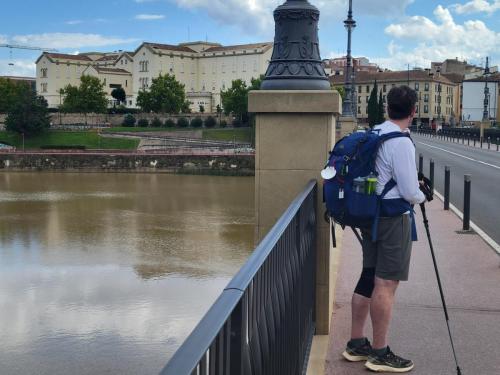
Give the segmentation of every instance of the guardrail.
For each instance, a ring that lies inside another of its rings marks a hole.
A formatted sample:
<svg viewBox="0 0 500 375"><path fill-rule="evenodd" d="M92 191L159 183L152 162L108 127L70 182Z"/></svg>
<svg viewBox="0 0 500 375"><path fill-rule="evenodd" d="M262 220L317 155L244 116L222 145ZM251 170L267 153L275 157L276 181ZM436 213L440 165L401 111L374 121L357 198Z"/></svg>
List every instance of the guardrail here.
<svg viewBox="0 0 500 375"><path fill-rule="evenodd" d="M500 151L500 136L496 135L486 135L481 138L479 134L455 131L444 129L437 131L430 129L423 129L415 130L415 129L411 132L421 135L460 144L477 147L484 149Z"/></svg>
<svg viewBox="0 0 500 375"><path fill-rule="evenodd" d="M314 331L315 303L316 223L316 207L317 185L315 181L311 181L303 192L296 198L225 289L198 325L163 369L160 375L292 375L305 373L310 345Z"/></svg>

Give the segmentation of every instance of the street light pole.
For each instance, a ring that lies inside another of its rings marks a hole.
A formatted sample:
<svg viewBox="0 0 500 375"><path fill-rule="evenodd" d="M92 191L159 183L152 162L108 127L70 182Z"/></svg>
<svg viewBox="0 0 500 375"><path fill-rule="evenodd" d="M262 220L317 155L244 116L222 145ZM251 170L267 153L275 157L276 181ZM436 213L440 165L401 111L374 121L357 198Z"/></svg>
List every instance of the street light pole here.
<svg viewBox="0 0 500 375"><path fill-rule="evenodd" d="M489 113L488 109L489 105L489 96L488 77L490 73L489 64L489 57L487 57L486 60L486 64L484 74L485 79L484 100L483 117L483 121L488 121L489 119Z"/></svg>
<svg viewBox="0 0 500 375"><path fill-rule="evenodd" d="M348 33L348 39L346 60L345 81L345 98L343 103L342 114L345 117L354 117L354 100L353 100L355 88L353 82L353 66L351 45L352 43L352 32L356 26L356 22L353 18L352 5L352 0L349 0L349 7L348 16L344 23L346 29Z"/></svg>

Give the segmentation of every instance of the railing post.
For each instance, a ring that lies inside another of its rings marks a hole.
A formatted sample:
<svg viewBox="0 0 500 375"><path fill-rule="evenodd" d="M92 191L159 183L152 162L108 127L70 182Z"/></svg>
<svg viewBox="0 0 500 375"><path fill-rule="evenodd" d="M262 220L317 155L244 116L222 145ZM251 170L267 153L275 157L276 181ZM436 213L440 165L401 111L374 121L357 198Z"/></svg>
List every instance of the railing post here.
<svg viewBox="0 0 500 375"><path fill-rule="evenodd" d="M433 159L431 159L430 162L430 170L429 179L431 182L431 191L433 191L434 187L435 164Z"/></svg>
<svg viewBox="0 0 500 375"><path fill-rule="evenodd" d="M489 136L488 138L488 150L490 150L491 142L491 140Z"/></svg>
<svg viewBox="0 0 500 375"><path fill-rule="evenodd" d="M419 156L419 170L418 168L419 173L423 173L423 154L420 153Z"/></svg>
<svg viewBox="0 0 500 375"><path fill-rule="evenodd" d="M470 135L468 135L467 138L467 145L470 146Z"/></svg>
<svg viewBox="0 0 500 375"><path fill-rule="evenodd" d="M450 167L446 166L445 167L445 181L444 186L445 184L444 193L444 210L449 210L450 198Z"/></svg>
<svg viewBox="0 0 500 375"><path fill-rule="evenodd" d="M483 137L480 136L480 147L482 150L483 146Z"/></svg>
<svg viewBox="0 0 500 375"><path fill-rule="evenodd" d="M470 208L471 188L471 175L465 175L464 178L464 202L463 223L463 230L465 231L469 231L470 229L470 212L471 206Z"/></svg>
<svg viewBox="0 0 500 375"><path fill-rule="evenodd" d="M473 146L476 147L476 137L474 134L473 142Z"/></svg>
<svg viewBox="0 0 500 375"><path fill-rule="evenodd" d="M497 153L499 150L500 143L499 140L498 136L496 141L497 149Z"/></svg>

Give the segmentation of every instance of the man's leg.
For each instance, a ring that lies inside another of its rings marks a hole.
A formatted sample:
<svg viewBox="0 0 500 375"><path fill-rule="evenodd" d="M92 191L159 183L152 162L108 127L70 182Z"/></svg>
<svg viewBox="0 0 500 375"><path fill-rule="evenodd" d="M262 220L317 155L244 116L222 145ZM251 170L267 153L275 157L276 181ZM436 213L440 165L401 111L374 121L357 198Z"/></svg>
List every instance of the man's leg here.
<svg viewBox="0 0 500 375"><path fill-rule="evenodd" d="M375 276L375 287L371 301L370 311L373 328L373 349L383 349L387 347L387 336L392 316L395 294L399 281L385 280Z"/></svg>
<svg viewBox="0 0 500 375"><path fill-rule="evenodd" d="M371 299L358 294L354 292L352 299L352 318L351 335L351 339L361 339L366 337L364 333L364 329L368 316L370 309L370 303Z"/></svg>

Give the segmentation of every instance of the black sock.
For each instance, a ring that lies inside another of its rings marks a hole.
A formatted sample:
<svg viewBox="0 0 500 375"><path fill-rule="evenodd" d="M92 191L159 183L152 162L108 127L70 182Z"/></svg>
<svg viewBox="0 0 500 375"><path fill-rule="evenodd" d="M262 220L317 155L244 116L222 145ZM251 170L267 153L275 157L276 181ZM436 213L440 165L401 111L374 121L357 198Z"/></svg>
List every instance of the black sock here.
<svg viewBox="0 0 500 375"><path fill-rule="evenodd" d="M351 339L349 343L351 344L349 345L355 348L359 348L366 344L367 340L366 338L360 338L358 339Z"/></svg>
<svg viewBox="0 0 500 375"><path fill-rule="evenodd" d="M381 349L372 349L374 354L375 353L378 356L382 356L386 354L387 353L387 349L389 348L385 347Z"/></svg>

